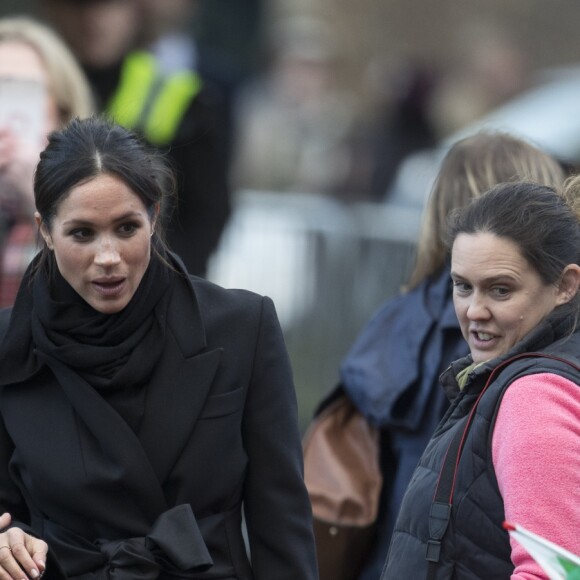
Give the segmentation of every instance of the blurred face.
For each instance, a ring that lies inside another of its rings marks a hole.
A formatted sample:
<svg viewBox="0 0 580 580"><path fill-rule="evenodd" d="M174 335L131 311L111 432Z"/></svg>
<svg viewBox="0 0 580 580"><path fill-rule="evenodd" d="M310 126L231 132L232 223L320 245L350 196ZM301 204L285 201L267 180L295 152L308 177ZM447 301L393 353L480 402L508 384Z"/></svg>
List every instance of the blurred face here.
<svg viewBox="0 0 580 580"><path fill-rule="evenodd" d="M15 41L0 41L0 83L7 82L13 85L13 80L32 81L32 85L25 86L13 100L9 98L6 91L0 97L4 99L2 109L10 112L0 126L0 211L15 218L20 217L32 218L34 209L33 188L33 175L40 153L46 144L46 135L58 127L59 119L56 103L49 91L49 78L43 62L35 50L26 43Z"/></svg>
<svg viewBox="0 0 580 580"><path fill-rule="evenodd" d="M49 248L53 250L60 273L80 296L97 311L107 314L117 313L124 309L135 293L147 269L150 259L150 239L154 226L141 199L120 179L115 176L102 174L88 181L77 185L60 204L49 232L45 224L41 224L41 232ZM37 213L37 222L40 223L40 217Z"/></svg>
<svg viewBox="0 0 580 580"><path fill-rule="evenodd" d="M104 68L116 64L133 44L139 25L137 0L48 0L44 3L47 16L55 28L63 37L81 63L85 66L93 68Z"/></svg>
<svg viewBox="0 0 580 580"><path fill-rule="evenodd" d="M51 131L57 128L59 119L57 107L52 96L49 92L49 83L48 74L45 68L44 62L33 48L27 44L14 41L8 41L4 42L0 42L0 79L6 78L19 79L30 81L35 81L45 87L45 100L43 104L44 119L43 138Z"/></svg>
<svg viewBox="0 0 580 580"><path fill-rule="evenodd" d="M468 342L474 362L478 363L503 355L515 345L558 305L568 302L571 297L564 287L553 285L546 285L521 253L517 245L511 240L489 233L463 234L457 236L452 248L451 276L453 281L453 296L455 309L464 338Z"/></svg>

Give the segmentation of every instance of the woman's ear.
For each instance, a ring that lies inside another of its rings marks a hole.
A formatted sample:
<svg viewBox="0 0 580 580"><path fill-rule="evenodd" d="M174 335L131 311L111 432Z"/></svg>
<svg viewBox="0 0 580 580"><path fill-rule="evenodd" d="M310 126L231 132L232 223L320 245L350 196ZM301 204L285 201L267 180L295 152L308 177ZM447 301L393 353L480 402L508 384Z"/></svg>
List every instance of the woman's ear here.
<svg viewBox="0 0 580 580"><path fill-rule="evenodd" d="M580 286L580 266L576 264L570 264L564 268L558 287L557 306L571 301L575 297L579 290Z"/></svg>
<svg viewBox="0 0 580 580"><path fill-rule="evenodd" d="M40 232L49 250L53 251L53 244L52 239L50 233L47 228L45 223L42 219L40 214L37 210L34 215L35 220Z"/></svg>

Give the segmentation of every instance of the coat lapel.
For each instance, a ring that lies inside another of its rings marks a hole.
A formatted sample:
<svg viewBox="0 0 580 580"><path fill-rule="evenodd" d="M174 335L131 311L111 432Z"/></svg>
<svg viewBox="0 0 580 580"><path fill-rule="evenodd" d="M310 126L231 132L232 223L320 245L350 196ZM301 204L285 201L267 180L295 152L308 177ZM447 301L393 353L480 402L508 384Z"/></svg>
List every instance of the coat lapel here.
<svg viewBox="0 0 580 580"><path fill-rule="evenodd" d="M84 380L59 361L43 353L38 353L39 358L51 368L66 396L88 429L99 442L99 449L104 451L97 457L85 458L86 461L105 462L104 473L122 482L124 487L131 491L131 496L150 521L154 521L160 513L166 510L166 504L161 487L148 458L136 435L122 418L111 407L100 394Z"/></svg>
<svg viewBox="0 0 580 580"><path fill-rule="evenodd" d="M195 293L190 282L179 280L174 286L167 317L166 348L152 376L148 389L146 406L140 430L137 435L111 407L99 393L75 373L48 355L38 352L35 362L38 369L45 363L51 368L69 401L88 429L99 442L99 457L84 458L88 461L103 461L104 476L120 480L149 522L153 522L167 507L162 485L181 453L194 428L217 371L222 353L221 349L207 350L205 332ZM28 369L26 375L35 374Z"/></svg>
<svg viewBox="0 0 580 580"><path fill-rule="evenodd" d="M189 282L184 284L180 281L175 286L168 314L167 325L167 342L164 354L150 383L145 414L139 434L139 438L151 461L154 470L160 483L165 480L182 451L193 430L217 372L222 353L221 349L206 350L206 340L203 322L194 290Z"/></svg>

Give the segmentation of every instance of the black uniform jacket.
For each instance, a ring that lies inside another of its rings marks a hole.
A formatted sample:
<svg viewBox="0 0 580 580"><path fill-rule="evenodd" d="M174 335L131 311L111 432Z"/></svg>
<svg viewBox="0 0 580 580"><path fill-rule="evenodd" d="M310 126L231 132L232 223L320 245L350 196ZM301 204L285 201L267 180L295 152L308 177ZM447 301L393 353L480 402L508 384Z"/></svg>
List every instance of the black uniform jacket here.
<svg viewBox="0 0 580 580"><path fill-rule="evenodd" d="M135 433L94 388L70 388L64 366L58 379L40 360L36 373L25 372L9 385L0 376L0 510L9 511L20 524L50 544L47 578L61 568L69 577L134 579L161 578L288 580L316 579L317 575L312 534L311 509L302 478L302 457L296 417L296 401L290 366L278 320L271 300L243 290L225 290L194 276L175 285L167 318L167 345L146 389L139 430ZM0 312L0 339L11 340L7 329L11 310ZM250 565L242 532L242 503L245 513L251 558Z"/></svg>

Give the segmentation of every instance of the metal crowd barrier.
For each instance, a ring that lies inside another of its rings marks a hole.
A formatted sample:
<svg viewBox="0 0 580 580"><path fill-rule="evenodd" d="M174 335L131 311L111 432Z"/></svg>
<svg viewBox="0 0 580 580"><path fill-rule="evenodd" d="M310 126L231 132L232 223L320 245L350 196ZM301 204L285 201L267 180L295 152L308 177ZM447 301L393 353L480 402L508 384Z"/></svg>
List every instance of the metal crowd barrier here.
<svg viewBox="0 0 580 580"><path fill-rule="evenodd" d="M316 405L326 392L337 383L340 362L365 323L380 304L397 293L407 278L412 266L421 217L421 208L401 205L365 203L344 204L331 198L311 194L252 191L244 190L236 193L232 215L208 268L208 279L228 288L244 288L272 297L276 306L293 366L302 428L308 424Z"/></svg>

